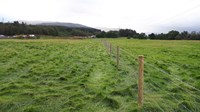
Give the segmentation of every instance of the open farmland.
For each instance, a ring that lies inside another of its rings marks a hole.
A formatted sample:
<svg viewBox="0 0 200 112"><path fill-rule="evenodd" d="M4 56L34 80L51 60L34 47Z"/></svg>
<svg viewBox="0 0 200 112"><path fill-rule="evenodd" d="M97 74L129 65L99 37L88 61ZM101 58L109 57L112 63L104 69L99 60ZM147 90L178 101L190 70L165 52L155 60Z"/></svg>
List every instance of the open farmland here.
<svg viewBox="0 0 200 112"><path fill-rule="evenodd" d="M60 111L67 112L74 112L78 111L83 112L128 112L137 111L137 71L138 65L137 60L137 56L142 54L145 56L144 89L144 103L143 110L146 111L196 111L196 112L200 111L200 73L200 41L163 41L141 40L115 39L108 39L109 42L113 44L112 56L109 56L106 49L98 39L73 40L61 39L46 39L42 40L0 40L0 111L4 112L8 111L13 112L29 111L50 112ZM115 59L115 46L120 46L120 62L119 69L117 69Z"/></svg>
<svg viewBox="0 0 200 112"><path fill-rule="evenodd" d="M123 64L120 66L130 66L134 67L139 65L133 64L136 63L135 59L139 55L143 54L145 56L144 79L144 104L143 111L175 111L196 112L200 111L200 106L199 108L200 102L200 41L171 41L149 40L140 40L118 39L109 39L108 41L112 43L112 44L116 46L120 46L123 50L121 50L121 58L123 58L123 62L125 61L130 63Z"/></svg>
<svg viewBox="0 0 200 112"><path fill-rule="evenodd" d="M12 112L23 111L36 111L45 112L68 111L66 112L79 111L92 112L97 111L101 112L118 110L121 111L135 110L136 106L136 101L133 96L131 90L131 84L126 85L125 83L124 76L119 75L114 64L110 59L100 41L92 40L1 40L0 43L0 82L0 110L4 112L8 111ZM111 95L117 92L121 92L125 96Z"/></svg>

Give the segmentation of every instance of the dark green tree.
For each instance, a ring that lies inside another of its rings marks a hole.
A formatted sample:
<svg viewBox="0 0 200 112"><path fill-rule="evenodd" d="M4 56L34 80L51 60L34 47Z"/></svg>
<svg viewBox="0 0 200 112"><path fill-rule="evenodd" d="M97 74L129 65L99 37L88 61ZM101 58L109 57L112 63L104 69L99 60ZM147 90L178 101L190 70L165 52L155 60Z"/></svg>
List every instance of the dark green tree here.
<svg viewBox="0 0 200 112"><path fill-rule="evenodd" d="M156 39L156 35L153 33L152 33L148 35L149 39Z"/></svg>
<svg viewBox="0 0 200 112"><path fill-rule="evenodd" d="M115 38L119 37L119 32L117 31L110 31L106 33L106 38Z"/></svg>
<svg viewBox="0 0 200 112"><path fill-rule="evenodd" d="M169 31L167 35L169 40L175 40L176 38L177 35L178 37L179 33L180 32L173 30L171 31Z"/></svg>

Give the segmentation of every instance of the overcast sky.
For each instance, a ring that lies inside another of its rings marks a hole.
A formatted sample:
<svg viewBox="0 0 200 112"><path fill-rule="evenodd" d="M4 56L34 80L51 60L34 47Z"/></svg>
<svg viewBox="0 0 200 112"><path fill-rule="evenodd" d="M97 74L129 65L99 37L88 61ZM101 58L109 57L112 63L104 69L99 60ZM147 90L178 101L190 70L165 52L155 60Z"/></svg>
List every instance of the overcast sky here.
<svg viewBox="0 0 200 112"><path fill-rule="evenodd" d="M10 20L31 20L48 21L69 22L78 23L92 27L122 28L129 28L134 29L139 32L166 32L171 29L178 30L196 30L200 31L200 0L0 0L0 21L4 17L4 22Z"/></svg>

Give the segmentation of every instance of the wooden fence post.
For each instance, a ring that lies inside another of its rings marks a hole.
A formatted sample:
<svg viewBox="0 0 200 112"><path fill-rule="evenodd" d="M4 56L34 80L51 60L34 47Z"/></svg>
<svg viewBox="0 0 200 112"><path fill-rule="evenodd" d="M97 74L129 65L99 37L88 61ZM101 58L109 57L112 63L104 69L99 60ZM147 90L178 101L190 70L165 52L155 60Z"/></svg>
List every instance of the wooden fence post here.
<svg viewBox="0 0 200 112"><path fill-rule="evenodd" d="M117 46L117 53L116 57L117 65L117 69L119 69L119 46Z"/></svg>
<svg viewBox="0 0 200 112"><path fill-rule="evenodd" d="M145 56L141 55L139 57L139 70L138 74L139 72L138 83L138 107L139 111L141 111L143 104L143 84L144 76L143 78L144 68L144 57Z"/></svg>
<svg viewBox="0 0 200 112"><path fill-rule="evenodd" d="M108 55L109 53L109 42L107 42L107 47L106 45Z"/></svg>
<svg viewBox="0 0 200 112"><path fill-rule="evenodd" d="M110 56L112 56L112 46L111 42L109 48L110 52Z"/></svg>
<svg viewBox="0 0 200 112"><path fill-rule="evenodd" d="M105 41L106 45L105 43L105 46L108 53L108 43L109 42Z"/></svg>

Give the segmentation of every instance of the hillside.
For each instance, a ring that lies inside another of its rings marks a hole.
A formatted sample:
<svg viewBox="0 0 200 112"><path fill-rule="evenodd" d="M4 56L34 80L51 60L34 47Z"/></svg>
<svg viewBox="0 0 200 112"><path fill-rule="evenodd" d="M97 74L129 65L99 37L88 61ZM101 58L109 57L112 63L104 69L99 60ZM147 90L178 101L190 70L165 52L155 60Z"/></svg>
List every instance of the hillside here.
<svg viewBox="0 0 200 112"><path fill-rule="evenodd" d="M28 34L43 35L60 36L89 36L99 34L97 33L101 32L100 30L89 27L80 24L68 23L52 22L46 23L48 22L40 23L38 21L37 25L36 22L33 24L30 23L32 22L25 23L27 22L21 22L15 21L12 23L0 23L0 34L5 35L11 36L13 35Z"/></svg>
<svg viewBox="0 0 200 112"><path fill-rule="evenodd" d="M50 26L62 26L70 28L92 28L81 24L74 23L70 23L58 22L45 22L43 23L38 24L36 25Z"/></svg>

